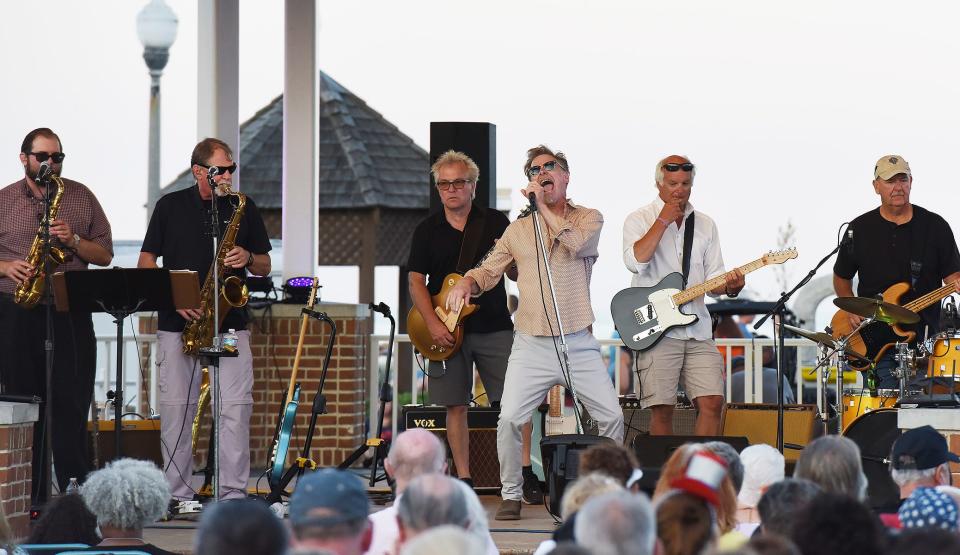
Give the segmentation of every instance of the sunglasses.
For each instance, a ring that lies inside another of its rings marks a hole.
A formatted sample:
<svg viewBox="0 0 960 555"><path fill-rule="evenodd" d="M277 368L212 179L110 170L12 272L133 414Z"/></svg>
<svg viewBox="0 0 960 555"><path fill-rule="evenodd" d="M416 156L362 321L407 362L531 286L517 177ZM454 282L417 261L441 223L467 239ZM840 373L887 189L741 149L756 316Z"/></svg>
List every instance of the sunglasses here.
<svg viewBox="0 0 960 555"><path fill-rule="evenodd" d="M667 163L662 166L663 170L669 172L675 172L681 170L685 172L691 172L694 168L694 164L688 162L686 163Z"/></svg>
<svg viewBox="0 0 960 555"><path fill-rule="evenodd" d="M549 171L554 171L558 164L558 161L554 160L542 164L542 166L531 166L528 171L528 175L532 177L540 174L542 170Z"/></svg>
<svg viewBox="0 0 960 555"><path fill-rule="evenodd" d="M46 152L31 152L27 153L34 156L38 162L42 163L52 158L54 163L60 163L65 159L65 154L61 152L48 153Z"/></svg>
<svg viewBox="0 0 960 555"><path fill-rule="evenodd" d="M229 172L232 174L236 173L238 166L236 163L234 163L228 166L209 166L212 167L216 167L219 175L223 175Z"/></svg>
<svg viewBox="0 0 960 555"><path fill-rule="evenodd" d="M466 184L473 182L466 179L458 179L454 180L439 180L436 185L439 191L447 191L451 189L451 187L455 190L462 190Z"/></svg>

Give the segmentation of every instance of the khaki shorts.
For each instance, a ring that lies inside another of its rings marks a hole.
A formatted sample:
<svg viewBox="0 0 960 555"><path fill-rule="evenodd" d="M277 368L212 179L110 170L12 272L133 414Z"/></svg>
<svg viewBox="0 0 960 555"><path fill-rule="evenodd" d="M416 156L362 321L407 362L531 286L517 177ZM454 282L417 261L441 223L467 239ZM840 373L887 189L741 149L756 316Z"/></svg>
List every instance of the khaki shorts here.
<svg viewBox="0 0 960 555"><path fill-rule="evenodd" d="M639 354L637 365L641 384L640 401L643 408L658 405L675 405L677 398L678 385L683 378L683 387L689 399L711 395L724 395L723 360L713 340L682 340L665 337L652 348Z"/></svg>

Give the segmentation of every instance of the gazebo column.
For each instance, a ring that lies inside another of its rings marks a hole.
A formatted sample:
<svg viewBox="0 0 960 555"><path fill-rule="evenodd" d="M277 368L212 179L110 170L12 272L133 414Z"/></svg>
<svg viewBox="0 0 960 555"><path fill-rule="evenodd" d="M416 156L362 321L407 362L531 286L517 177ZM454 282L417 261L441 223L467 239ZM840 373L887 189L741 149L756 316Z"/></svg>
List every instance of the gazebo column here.
<svg viewBox="0 0 960 555"><path fill-rule="evenodd" d="M218 138L229 144L235 154L239 152L239 0L198 0L198 81L197 132L199 140L208 137ZM234 179L234 189L240 189L240 173Z"/></svg>

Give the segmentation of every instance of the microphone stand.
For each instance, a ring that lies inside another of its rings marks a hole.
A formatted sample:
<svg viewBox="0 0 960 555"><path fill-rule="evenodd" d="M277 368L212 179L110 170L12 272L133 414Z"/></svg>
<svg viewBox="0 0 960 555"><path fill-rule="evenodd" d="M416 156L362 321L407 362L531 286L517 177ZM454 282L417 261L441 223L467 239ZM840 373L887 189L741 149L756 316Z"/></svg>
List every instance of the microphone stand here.
<svg viewBox="0 0 960 555"><path fill-rule="evenodd" d="M780 325L773 327L778 348L777 365L777 448L782 454L784 450L783 427L784 403L783 398L783 377L785 361L784 334L783 322L786 302L802 287L809 283L822 265L833 256L845 245L847 241L842 241L814 266L802 280L788 292L782 292L781 296L772 309L753 325L755 331L768 319L776 313ZM837 391L838 397L841 392Z"/></svg>
<svg viewBox="0 0 960 555"><path fill-rule="evenodd" d="M45 340L44 344L45 360L45 388L43 437L44 443L42 447L44 451L44 471L40 474L45 476L43 484L34 485L34 502L42 490L45 501L50 501L52 493L53 448L52 444L53 428L53 378L54 346L55 338L53 322L53 302L50 254L51 250L50 219L53 196L53 185L50 179L51 169L44 173L42 165L37 180L38 185L43 184L45 188L43 197L44 207L44 216L41 224L42 230L42 249L43 271L45 276L44 293L45 327Z"/></svg>

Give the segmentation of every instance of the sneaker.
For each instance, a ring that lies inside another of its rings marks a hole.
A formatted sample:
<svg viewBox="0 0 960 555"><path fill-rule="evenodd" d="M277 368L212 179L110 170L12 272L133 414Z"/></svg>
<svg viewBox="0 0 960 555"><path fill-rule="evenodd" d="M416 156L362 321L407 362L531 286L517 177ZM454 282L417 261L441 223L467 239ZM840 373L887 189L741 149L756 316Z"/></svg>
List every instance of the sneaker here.
<svg viewBox="0 0 960 555"><path fill-rule="evenodd" d="M501 521L512 520L520 520L521 506L521 500L504 499L502 502L495 516L495 520Z"/></svg>
<svg viewBox="0 0 960 555"><path fill-rule="evenodd" d="M522 501L527 504L532 505L539 505L543 504L543 493L541 489L539 481L535 475L528 476L524 476L522 491Z"/></svg>

